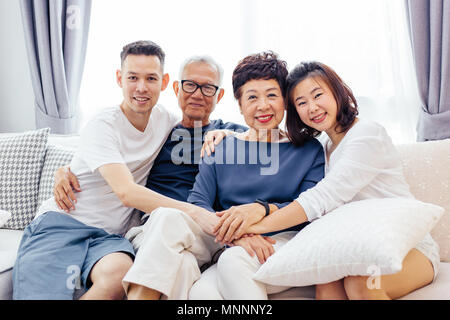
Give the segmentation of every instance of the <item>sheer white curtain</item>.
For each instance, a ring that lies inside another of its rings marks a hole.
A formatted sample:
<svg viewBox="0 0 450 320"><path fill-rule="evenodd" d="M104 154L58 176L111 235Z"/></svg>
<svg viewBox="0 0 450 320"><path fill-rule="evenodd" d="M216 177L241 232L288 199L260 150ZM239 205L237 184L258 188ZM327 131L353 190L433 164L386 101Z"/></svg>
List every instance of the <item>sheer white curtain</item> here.
<svg viewBox="0 0 450 320"><path fill-rule="evenodd" d="M102 108L121 101L121 93L115 82L115 71L120 65L119 53L124 44L140 39L150 39L161 45L166 52L166 70L174 81L178 78L178 67L187 56L198 54L208 54L221 63L225 70L223 86L226 92L224 98L217 106L211 117L235 122L244 123L233 97L231 83L231 74L238 61L248 54L266 50L274 50L287 62L290 69L303 60L315 60L323 62L335 69L353 90L359 102L361 116L375 120L385 126L395 143L415 142L415 130L420 102L418 97L403 0L295 0L240 0L220 1L196 0L186 1L104 0L93 2L88 49L80 99L83 123ZM171 84L160 97L160 102L175 112L179 112Z"/></svg>

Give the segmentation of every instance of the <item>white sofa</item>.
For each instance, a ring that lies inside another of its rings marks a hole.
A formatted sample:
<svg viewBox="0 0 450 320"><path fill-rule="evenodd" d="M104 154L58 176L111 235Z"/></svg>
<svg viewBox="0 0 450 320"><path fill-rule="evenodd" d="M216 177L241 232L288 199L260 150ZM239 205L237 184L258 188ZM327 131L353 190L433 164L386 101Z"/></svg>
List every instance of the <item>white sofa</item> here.
<svg viewBox="0 0 450 320"><path fill-rule="evenodd" d="M413 193L419 200L436 204L445 208L446 212L432 232L432 236L438 243L440 247L441 260L439 274L433 283L407 295L401 299L441 299L450 300L450 166L450 139L439 141L407 144L397 146L403 161L405 175ZM16 257L17 251L23 231L19 230L0 229L0 299L12 299L12 270ZM67 157L54 157L50 159L48 150L53 147L53 151L67 152L69 158L78 140L77 136L57 136L51 135L44 160L47 164L52 161L51 165L44 166L48 172L45 179L49 180L48 171L67 163ZM275 295L271 295L269 299L314 299L314 286L293 288ZM49 196L49 188L38 190L40 199ZM0 138L5 135L0 133Z"/></svg>

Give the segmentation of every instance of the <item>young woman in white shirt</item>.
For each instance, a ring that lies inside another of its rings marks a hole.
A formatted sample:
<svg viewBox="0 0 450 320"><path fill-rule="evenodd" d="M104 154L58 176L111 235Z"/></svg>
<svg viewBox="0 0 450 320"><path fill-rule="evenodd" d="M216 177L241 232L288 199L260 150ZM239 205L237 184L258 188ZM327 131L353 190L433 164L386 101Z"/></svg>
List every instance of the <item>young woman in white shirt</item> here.
<svg viewBox="0 0 450 320"><path fill-rule="evenodd" d="M321 136L326 158L326 167L325 178L314 187L302 193L296 201L266 217L259 222L250 226L244 221L238 224L233 222L243 219L232 212L222 211L220 223L215 227L217 240L226 243L238 238L245 234L260 234L279 230L308 221L312 221L345 203L372 198L413 197L404 178L400 160L390 138L383 127L374 122L358 118L357 102L351 90L331 68L319 62L308 62L297 65L290 73L287 79L287 115L286 124L289 137L293 143L302 144L310 131L317 135L324 131L326 135ZM368 289L366 276L350 276L331 283L316 285L316 299L396 299L432 282L436 275L439 262L439 248L428 233L425 238L404 257L402 270L395 274L381 276L381 285L379 289Z"/></svg>

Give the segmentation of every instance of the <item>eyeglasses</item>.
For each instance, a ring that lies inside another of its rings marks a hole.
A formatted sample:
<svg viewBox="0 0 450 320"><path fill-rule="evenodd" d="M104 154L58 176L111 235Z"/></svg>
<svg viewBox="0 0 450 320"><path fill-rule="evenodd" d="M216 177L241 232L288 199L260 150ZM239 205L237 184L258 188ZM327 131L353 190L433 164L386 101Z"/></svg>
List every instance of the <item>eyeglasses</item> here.
<svg viewBox="0 0 450 320"><path fill-rule="evenodd" d="M181 83L183 91L187 93L193 93L199 88L204 96L208 96L209 97L214 96L219 88L220 87L211 84L207 84L201 85L193 81L189 80L181 80Z"/></svg>

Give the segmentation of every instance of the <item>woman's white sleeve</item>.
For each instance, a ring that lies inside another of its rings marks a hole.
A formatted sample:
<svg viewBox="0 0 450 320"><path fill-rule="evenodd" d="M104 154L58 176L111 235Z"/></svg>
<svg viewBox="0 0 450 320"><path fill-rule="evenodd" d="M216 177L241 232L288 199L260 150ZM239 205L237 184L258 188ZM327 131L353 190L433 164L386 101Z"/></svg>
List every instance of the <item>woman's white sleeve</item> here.
<svg viewBox="0 0 450 320"><path fill-rule="evenodd" d="M385 167L385 162L386 142L381 134L376 136L363 136L351 139L342 146L340 157L334 164L327 175L314 187L300 194L297 200L304 209L309 221L313 220L352 200L354 196L370 183Z"/></svg>

